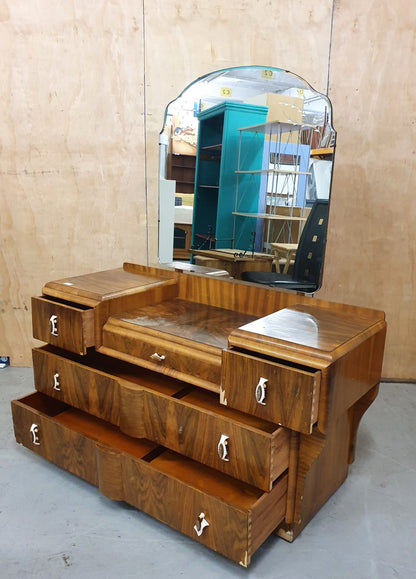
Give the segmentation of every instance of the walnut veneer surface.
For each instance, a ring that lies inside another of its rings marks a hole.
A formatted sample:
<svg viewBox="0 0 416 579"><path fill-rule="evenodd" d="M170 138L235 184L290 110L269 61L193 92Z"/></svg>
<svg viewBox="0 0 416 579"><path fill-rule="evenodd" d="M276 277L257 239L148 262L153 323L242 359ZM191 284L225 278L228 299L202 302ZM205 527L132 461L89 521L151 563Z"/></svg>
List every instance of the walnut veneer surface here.
<svg viewBox="0 0 416 579"><path fill-rule="evenodd" d="M167 268L124 264L123 268L49 282L32 302L33 334L48 345L33 350L35 393L11 403L16 440L46 459L99 487L104 495L115 500L123 500L246 567L255 551L273 531L291 542L347 476L354 453L355 437L360 419L378 393L386 329L383 312L324 301L224 279Z"/></svg>

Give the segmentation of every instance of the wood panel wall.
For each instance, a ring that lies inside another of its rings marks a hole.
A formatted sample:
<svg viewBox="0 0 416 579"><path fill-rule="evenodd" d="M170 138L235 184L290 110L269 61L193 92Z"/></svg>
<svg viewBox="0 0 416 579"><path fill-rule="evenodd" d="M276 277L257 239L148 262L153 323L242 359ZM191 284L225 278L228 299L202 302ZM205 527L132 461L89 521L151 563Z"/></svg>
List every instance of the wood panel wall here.
<svg viewBox="0 0 416 579"><path fill-rule="evenodd" d="M388 327L383 375L395 379L416 379L416 83L416 78L412 71L416 71L416 5L410 0L395 3L351 0L336 2L330 70L330 96L333 105L335 126L338 133L330 217L330 227L325 264L324 286L318 295L323 298L385 310Z"/></svg>
<svg viewBox="0 0 416 579"><path fill-rule="evenodd" d="M415 333L410 331L416 315L416 303L410 299L415 280L413 223L415 210L411 187L415 169L414 81L408 71L414 69L414 8L411 0L394 7L354 0L323 1L215 0L211 2L154 0L95 0L70 0L54 4L44 0L0 0L0 60L3 80L0 86L0 211L1 229L0 268L1 282L0 355L10 355L14 365L31 364L30 296L39 292L45 280L118 266L125 260L138 262L155 261L157 255L158 173L158 134L162 127L165 106L196 78L215 69L250 64L281 67L303 76L317 91L326 92L329 61L330 65L330 94L338 137L325 278L320 297L387 310L389 327L384 376L392 378L416 378ZM334 28L331 44L331 15L334 6Z"/></svg>

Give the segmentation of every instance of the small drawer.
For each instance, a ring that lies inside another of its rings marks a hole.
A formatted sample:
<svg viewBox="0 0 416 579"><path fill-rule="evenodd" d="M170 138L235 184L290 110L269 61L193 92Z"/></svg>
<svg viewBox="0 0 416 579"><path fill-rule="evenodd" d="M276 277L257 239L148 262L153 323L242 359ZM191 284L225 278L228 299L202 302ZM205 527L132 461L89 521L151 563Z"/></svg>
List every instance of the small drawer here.
<svg viewBox="0 0 416 579"><path fill-rule="evenodd" d="M320 382L321 372L312 370L308 371L292 367L237 351L223 351L223 358L221 396L221 402L231 407L300 432L311 434L313 424L317 421Z"/></svg>
<svg viewBox="0 0 416 579"><path fill-rule="evenodd" d="M134 439L120 433L118 429L98 419L39 393L12 402L13 422L17 441L53 463L99 487L100 491L110 498L127 502L166 524L238 563L247 566L253 553L284 519L286 510L287 474L282 475L275 483L271 491L266 493L161 447L156 448L154 444L144 439Z"/></svg>
<svg viewBox="0 0 416 579"><path fill-rule="evenodd" d="M94 310L90 308L64 303L43 297L32 297L32 318L33 334L34 338L38 339L64 349L81 355L86 354L87 348L93 346L95 342L94 335Z"/></svg>
<svg viewBox="0 0 416 579"><path fill-rule="evenodd" d="M139 367L90 352L86 357L77 357L55 349L49 345L32 350L35 387L37 391L41 392L120 427L121 431L133 437L149 439L222 472L264 490L270 490L274 481L288 468L289 456L289 431L264 420L221 405L216 394L146 370Z"/></svg>
<svg viewBox="0 0 416 579"><path fill-rule="evenodd" d="M138 327L129 328L132 324L123 323L111 317L104 326L102 346L98 350L105 354L113 356L155 371L163 373L178 379L183 380L201 387L218 392L221 374L221 349L192 343L188 345L179 342L170 336L155 336Z"/></svg>

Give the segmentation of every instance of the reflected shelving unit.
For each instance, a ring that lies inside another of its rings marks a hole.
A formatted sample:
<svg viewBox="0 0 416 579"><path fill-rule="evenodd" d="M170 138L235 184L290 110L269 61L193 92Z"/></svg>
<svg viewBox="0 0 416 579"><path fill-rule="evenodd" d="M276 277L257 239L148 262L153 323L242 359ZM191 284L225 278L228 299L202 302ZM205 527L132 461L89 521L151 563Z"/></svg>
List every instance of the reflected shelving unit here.
<svg viewBox="0 0 416 579"><path fill-rule="evenodd" d="M234 215L234 235L236 247L245 248L254 242L255 251L270 253L271 249L270 243L275 242L292 244L298 242L303 225L310 211L307 200L307 180L310 175L309 164L312 142L315 142L317 129L314 125L275 121L239 128L239 149L236 172L236 183ZM262 161L259 167L253 162L252 153L256 145L262 152ZM250 148L246 147L246 143L251 143Z"/></svg>
<svg viewBox="0 0 416 579"><path fill-rule="evenodd" d="M199 250L230 248L235 247L234 240L235 177L241 140L238 128L246 124L257 124L266 121L267 107L233 102L223 102L199 113L198 118L199 123L196 165L192 241L192 247ZM262 161L262 148L257 147L253 148L247 143L252 158L260 169ZM243 135L242 140L247 140Z"/></svg>

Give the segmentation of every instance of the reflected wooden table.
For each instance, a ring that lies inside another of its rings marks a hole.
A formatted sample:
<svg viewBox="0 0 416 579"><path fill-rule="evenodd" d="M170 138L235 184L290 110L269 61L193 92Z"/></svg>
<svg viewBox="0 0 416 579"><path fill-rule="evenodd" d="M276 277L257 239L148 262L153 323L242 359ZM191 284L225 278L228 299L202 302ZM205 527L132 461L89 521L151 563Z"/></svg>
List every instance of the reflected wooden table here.
<svg viewBox="0 0 416 579"><path fill-rule="evenodd" d="M280 271L280 265L283 265L283 274L287 274L290 264L294 261L298 247L298 243L269 243L273 251L273 263L275 264L277 271L281 272Z"/></svg>
<svg viewBox="0 0 416 579"><path fill-rule="evenodd" d="M272 266L274 255L256 252L246 252L236 249L227 249L195 250L191 250L196 265L203 265L208 267L224 269L228 271L231 276L237 279L241 279L241 274L245 271L272 271Z"/></svg>

